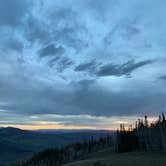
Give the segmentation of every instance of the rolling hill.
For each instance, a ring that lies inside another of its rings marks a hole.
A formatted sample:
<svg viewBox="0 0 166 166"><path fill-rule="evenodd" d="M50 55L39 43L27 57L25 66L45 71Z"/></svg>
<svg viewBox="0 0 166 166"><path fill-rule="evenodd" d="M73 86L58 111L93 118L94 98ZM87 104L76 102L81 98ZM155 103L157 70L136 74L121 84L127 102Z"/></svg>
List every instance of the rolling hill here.
<svg viewBox="0 0 166 166"><path fill-rule="evenodd" d="M58 131L33 131L21 130L17 128L8 127L6 128L0 128L0 165L8 164L9 163L21 159L28 157L36 153L45 149L57 147L61 147L66 145L90 139L91 136L95 137L93 138L98 138L102 136L106 136L108 133L108 131L93 131L89 130L79 131Z"/></svg>

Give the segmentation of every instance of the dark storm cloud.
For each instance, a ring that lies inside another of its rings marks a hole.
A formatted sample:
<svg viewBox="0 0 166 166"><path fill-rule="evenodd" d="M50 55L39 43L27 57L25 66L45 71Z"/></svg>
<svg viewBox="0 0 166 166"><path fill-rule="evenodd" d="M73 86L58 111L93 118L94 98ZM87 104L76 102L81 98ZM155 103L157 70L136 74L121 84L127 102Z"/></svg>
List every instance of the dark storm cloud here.
<svg viewBox="0 0 166 166"><path fill-rule="evenodd" d="M1 0L0 3L0 25L3 26L3 25L8 26L16 26L21 23L22 19L26 14L29 8L29 4L31 4L26 0L13 0L15 1L7 0Z"/></svg>
<svg viewBox="0 0 166 166"><path fill-rule="evenodd" d="M56 46L53 44L51 44L39 50L39 53L40 57L53 56L59 55L58 56L62 55L65 51L65 49L61 46Z"/></svg>
<svg viewBox="0 0 166 166"><path fill-rule="evenodd" d="M33 70L33 74L27 72L23 66L17 61L13 61L11 64L11 60L7 59L5 63L1 61L0 69L0 77L1 75L0 84L0 94L1 102L6 103L2 105L0 103L0 109L17 114L21 115L22 114L30 115L39 114L48 114L75 115L86 114L98 116L127 115L131 115L148 113L152 113L156 114L163 111L165 107L165 102L166 94L162 87L161 88L157 87L158 85L151 86L150 83L147 87L143 84L141 79L139 83L134 81L128 84L131 88L123 87L120 91L116 91L112 83L106 85L109 87L102 87L98 81L99 80L87 80L85 79L78 82L73 80L72 84L59 84L55 82L55 85L48 83L43 82L40 75L35 75Z"/></svg>
<svg viewBox="0 0 166 166"><path fill-rule="evenodd" d="M61 58L61 60L59 62L59 64L61 67L60 71L65 70L63 69L67 68L73 64L73 61L70 59L66 57L65 57Z"/></svg>
<svg viewBox="0 0 166 166"><path fill-rule="evenodd" d="M148 89L144 88L133 91L133 90L117 92L113 90L108 92L106 88L101 88L95 81L87 80L82 81L76 84L72 84L71 86L61 88L57 87L50 87L42 84L35 81L34 84L41 86L33 86L31 80L34 77L26 79L26 80L15 75L15 76L8 78L11 81L6 83L6 79L4 78L0 82L1 89L0 90L1 101L7 102L7 106L1 106L0 109L4 109L18 114L27 114L31 115L36 114L72 114L72 115L87 114L100 116L105 115L105 116L120 115L129 115L149 113L158 113L162 111L165 105L165 92L156 95L159 91L157 93L153 90L149 91Z"/></svg>
<svg viewBox="0 0 166 166"><path fill-rule="evenodd" d="M101 77L104 76L116 76L129 75L135 70L146 65L153 63L155 61L149 60L142 61L138 62L133 61L135 60L131 60L123 64L108 64L102 65L102 63L98 63L95 61L89 61L91 62L81 64L75 67L75 71L80 72L88 72L90 74L96 75Z"/></svg>
<svg viewBox="0 0 166 166"><path fill-rule="evenodd" d="M153 61L149 60L138 62L137 63L132 60L133 61L128 61L128 62L121 65L107 64L101 67L97 73L97 76L116 76L129 75L135 70L143 66L153 63Z"/></svg>
<svg viewBox="0 0 166 166"><path fill-rule="evenodd" d="M63 57L57 56L59 57L54 58L50 60L49 60L48 64L51 68L52 67L56 68L58 72L62 72L66 69L70 67L70 66L74 64L74 62L70 59L68 57L62 56Z"/></svg>
<svg viewBox="0 0 166 166"><path fill-rule="evenodd" d="M164 99L166 95L164 90L161 94L162 89L158 89L158 91L157 92L154 86L154 90L151 91L147 90L151 87L149 86L148 88L144 87L138 89L126 90L117 91L111 90L108 91L106 88L99 87L98 83L95 81L93 81L86 80L79 83L79 86L73 85L75 86L74 101L76 103L77 107L81 109L85 114L89 112L94 115L109 115L126 115L143 114L146 113L144 112L156 114L160 112L165 108L165 104ZM110 90L112 86L110 82ZM156 95L158 92L158 96Z"/></svg>
<svg viewBox="0 0 166 166"><path fill-rule="evenodd" d="M93 72L91 73L95 72L96 69L98 65L99 64L95 61L89 61L91 62L81 64L75 67L75 71L80 71Z"/></svg>
<svg viewBox="0 0 166 166"><path fill-rule="evenodd" d="M160 76L159 79L162 80L166 81L166 75L162 75L164 76Z"/></svg>

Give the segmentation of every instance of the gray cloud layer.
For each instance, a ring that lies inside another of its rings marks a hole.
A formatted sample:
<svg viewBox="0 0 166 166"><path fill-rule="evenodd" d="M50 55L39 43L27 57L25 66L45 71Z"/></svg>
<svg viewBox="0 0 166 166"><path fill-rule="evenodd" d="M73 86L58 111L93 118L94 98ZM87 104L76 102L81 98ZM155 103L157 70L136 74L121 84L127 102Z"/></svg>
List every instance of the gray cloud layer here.
<svg viewBox="0 0 166 166"><path fill-rule="evenodd" d="M165 55L166 47L165 30L166 26L165 17L165 1L161 0L152 3L150 0L130 0L127 4L122 0L96 0L77 1L71 0L63 2L59 0L54 1L52 0L44 1L0 0L0 72L0 109L8 114L13 113L19 116L39 114L40 116L49 114L74 115L112 116L133 115L148 113L156 114L165 110L166 106L164 99L166 97L165 84Z"/></svg>
<svg viewBox="0 0 166 166"><path fill-rule="evenodd" d="M127 75L132 74L130 73L137 69L148 64L150 64L154 61L148 60L144 61L143 61L135 63L134 61L128 61L128 62L121 65L119 65L107 64L101 67L97 73L98 76L111 76L109 75L118 76Z"/></svg>
<svg viewBox="0 0 166 166"><path fill-rule="evenodd" d="M42 57L49 56L53 56L60 55L64 53L64 48L60 46L58 47L57 47L52 44L51 44L47 46L46 47L41 49L40 51L39 49L39 55Z"/></svg>
<svg viewBox="0 0 166 166"><path fill-rule="evenodd" d="M21 22L24 17L27 13L29 8L29 4L30 5L27 0L21 1L23 0L17 0L13 1L7 0L1 0L0 11L0 25L3 26L3 25L10 26L16 26L20 24L21 24Z"/></svg>

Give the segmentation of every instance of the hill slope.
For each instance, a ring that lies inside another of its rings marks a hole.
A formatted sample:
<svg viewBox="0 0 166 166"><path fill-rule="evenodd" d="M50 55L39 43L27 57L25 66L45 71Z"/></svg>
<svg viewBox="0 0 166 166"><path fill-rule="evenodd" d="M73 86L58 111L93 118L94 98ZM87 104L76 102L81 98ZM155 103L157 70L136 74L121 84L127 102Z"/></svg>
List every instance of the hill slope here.
<svg viewBox="0 0 166 166"><path fill-rule="evenodd" d="M0 165L5 164L3 163L8 163L21 159L23 159L30 156L35 153L41 151L45 149L64 146L68 144L79 142L86 140L89 140L91 136L95 136L93 137L98 138L100 137L108 134L108 132L96 131L83 131L73 132L75 131L67 132L59 132L61 131L55 132L48 132L30 131L17 129L17 128L8 127L6 128L0 128Z"/></svg>
<svg viewBox="0 0 166 166"><path fill-rule="evenodd" d="M151 153L149 152L147 153L143 152L139 152L121 153L114 153L109 150L106 150L104 151L92 154L83 159L79 161L63 165L64 166L134 166L132 165L137 166L162 166L166 164L166 153L159 153L155 152Z"/></svg>

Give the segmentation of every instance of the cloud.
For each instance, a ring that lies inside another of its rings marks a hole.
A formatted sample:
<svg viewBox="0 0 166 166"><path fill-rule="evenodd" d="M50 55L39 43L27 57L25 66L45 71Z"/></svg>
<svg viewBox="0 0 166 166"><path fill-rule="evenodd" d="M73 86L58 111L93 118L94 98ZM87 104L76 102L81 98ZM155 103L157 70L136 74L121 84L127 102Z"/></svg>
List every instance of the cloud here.
<svg viewBox="0 0 166 166"><path fill-rule="evenodd" d="M51 114L47 114L39 115L37 114L32 116L24 115L11 114L2 112L0 112L1 119L0 121L0 125L4 125L2 126L9 125L18 125L23 128L28 125L30 130L31 128L32 130L33 126L39 126L43 128L46 126L44 125L50 126L50 128L54 128L54 129L58 127L60 128L64 128L67 127L71 129L71 126L73 129L73 126L77 127L77 126L85 128L102 129L116 129L122 122L126 124L129 124L134 122L137 118L138 117L132 116L120 116L122 117L114 116L111 117L101 116L100 117L88 115L71 115ZM120 118L121 120L118 119ZM19 121L17 120L20 119Z"/></svg>
<svg viewBox="0 0 166 166"><path fill-rule="evenodd" d="M41 59L42 58L48 58L48 63L49 67L56 69L58 72L62 72L67 68L69 68L72 64L73 66L73 61L71 59L64 55L65 53L65 49L61 46L57 46L57 48L54 44L50 44L45 47L39 50L38 53Z"/></svg>
<svg viewBox="0 0 166 166"><path fill-rule="evenodd" d="M98 65L99 64L95 61L91 61L87 63L79 64L79 65L75 67L75 71L79 72L83 71L84 72L92 72L93 73L96 69Z"/></svg>
<svg viewBox="0 0 166 166"><path fill-rule="evenodd" d="M71 86L66 85L58 85L56 82L56 86L51 87L43 84L40 80L38 81L33 78L29 78L25 80L16 75L10 78L10 82L6 82L7 78L0 81L1 88L0 92L1 100L5 102L6 106L2 105L0 108L17 114L29 115L40 114L38 115L47 114L78 115L83 114L87 114L97 116L110 116L135 115L141 115L145 113L149 114L151 113L156 114L162 112L165 107L166 107L165 102L166 93L161 89L156 89L156 86L152 87L149 84L148 87L141 87L137 82L133 81L129 84L130 88L124 87L125 88L117 92L111 83L109 89L99 84L99 82L86 80L82 81L79 83L71 84ZM32 85L31 80L34 80ZM134 88L135 85L138 88Z"/></svg>
<svg viewBox="0 0 166 166"><path fill-rule="evenodd" d="M73 65L74 62L70 59L68 57L62 56L64 57L58 57L51 59L48 63L50 67L52 67L56 68L58 72L62 72L67 68L68 68L72 65Z"/></svg>
<svg viewBox="0 0 166 166"><path fill-rule="evenodd" d="M44 73L40 71L39 73L27 64L18 62L15 58L12 60L8 57L5 59L1 56L0 75L1 78L0 83L0 95L1 101L0 108L4 110L6 113L11 114L10 113L22 116L28 116L48 114L75 115L80 116L78 115L104 116L120 116L124 115L128 116L131 115L136 116L134 115L151 114L149 113L157 114L163 111L166 107L165 101L166 91L157 84L152 84L148 81L131 78L132 79L118 78L110 79L106 77L105 80L101 78L93 80L87 80L85 79L78 82L74 80L69 85L66 80L64 81L56 79L55 81L48 81L49 72L47 68L46 72L46 76L42 77ZM66 124L73 124L75 118L67 121L62 123ZM82 125L86 125L86 122ZM95 122L99 124L99 121Z"/></svg>
<svg viewBox="0 0 166 166"><path fill-rule="evenodd" d="M156 77L159 80L165 80L165 58L166 46L165 31L166 27L165 20L165 2L162 0L155 2L139 0L130 0L127 4L122 0L96 0L76 1L70 0L63 2L59 0L35 1L17 0L13 1L7 0L2 0L0 3L0 37L0 104L0 109L9 114L12 113L19 116L24 116L43 115L54 114L66 115L65 124L74 124L77 118L83 123L89 123L88 116L81 121L81 116L86 115L94 117L132 115L148 113L158 114L166 108L165 102L166 94L164 81L156 81ZM95 125L103 123L94 120ZM74 115L78 117L72 117L68 120L70 115ZM121 76L131 76L130 79Z"/></svg>
<svg viewBox="0 0 166 166"><path fill-rule="evenodd" d="M153 61L149 60L137 62L135 62L132 60L133 61L128 61L128 62L121 65L107 64L101 67L97 73L96 72L97 76L116 76L129 75L135 70L143 66L153 63Z"/></svg>
<svg viewBox="0 0 166 166"><path fill-rule="evenodd" d="M3 45L4 43L4 49L18 51L18 52L22 52L24 47L23 43L21 43L23 42L18 40L18 39L10 39L5 43L4 41Z"/></svg>
<svg viewBox="0 0 166 166"><path fill-rule="evenodd" d="M159 78L160 80L164 80L165 82L166 78L166 75L161 76Z"/></svg>
<svg viewBox="0 0 166 166"><path fill-rule="evenodd" d="M24 44L22 40L17 37L17 35L13 34L12 35L12 36L5 35L8 33L6 32L2 29L0 28L1 31L0 32L1 37L0 42L0 50L2 50L4 52L8 52L13 51L22 52L24 47Z"/></svg>
<svg viewBox="0 0 166 166"><path fill-rule="evenodd" d="M77 12L78 11L74 11L70 8L65 5L63 7L59 8L57 4L52 9L52 5L49 9L47 2L43 4L45 5L38 5L38 7L34 6L34 10L36 11L29 14L28 15L24 21L24 33L27 39L32 42L37 41L41 43L39 44L57 43L66 47L69 49L73 49L78 52L82 49L86 47L87 47L87 41L81 37L84 35L86 35L87 31L86 27L81 21ZM36 12L40 12L41 14L40 15L36 14Z"/></svg>
<svg viewBox="0 0 166 166"><path fill-rule="evenodd" d="M149 64L151 64L155 61L151 60L147 60L138 62L133 61L135 60L131 60L127 62L122 64L108 64L102 65L104 64L94 61L89 61L91 62L81 64L75 67L75 71L78 72L86 72L90 75L102 77L105 76L120 76L125 75L129 76L131 73L137 69Z"/></svg>
<svg viewBox="0 0 166 166"><path fill-rule="evenodd" d="M65 51L65 49L61 46L56 47L54 44L49 44L49 45L39 50L39 53L40 57L53 56L57 56L58 54L58 56L62 55Z"/></svg>
<svg viewBox="0 0 166 166"><path fill-rule="evenodd" d="M22 22L22 20L26 14L29 8L30 2L29 4L27 0L22 1L22 0L9 1L11 0L1 0L0 3L0 25L3 26L9 26L13 27L14 25L14 27L18 25Z"/></svg>
<svg viewBox="0 0 166 166"><path fill-rule="evenodd" d="M37 19L37 16L32 14L31 12L24 21L23 25L24 35L26 39L27 40L33 44L33 42L39 41L40 43L45 44L49 42L52 42L51 37L50 29L46 23L41 19L41 21L38 17Z"/></svg>

